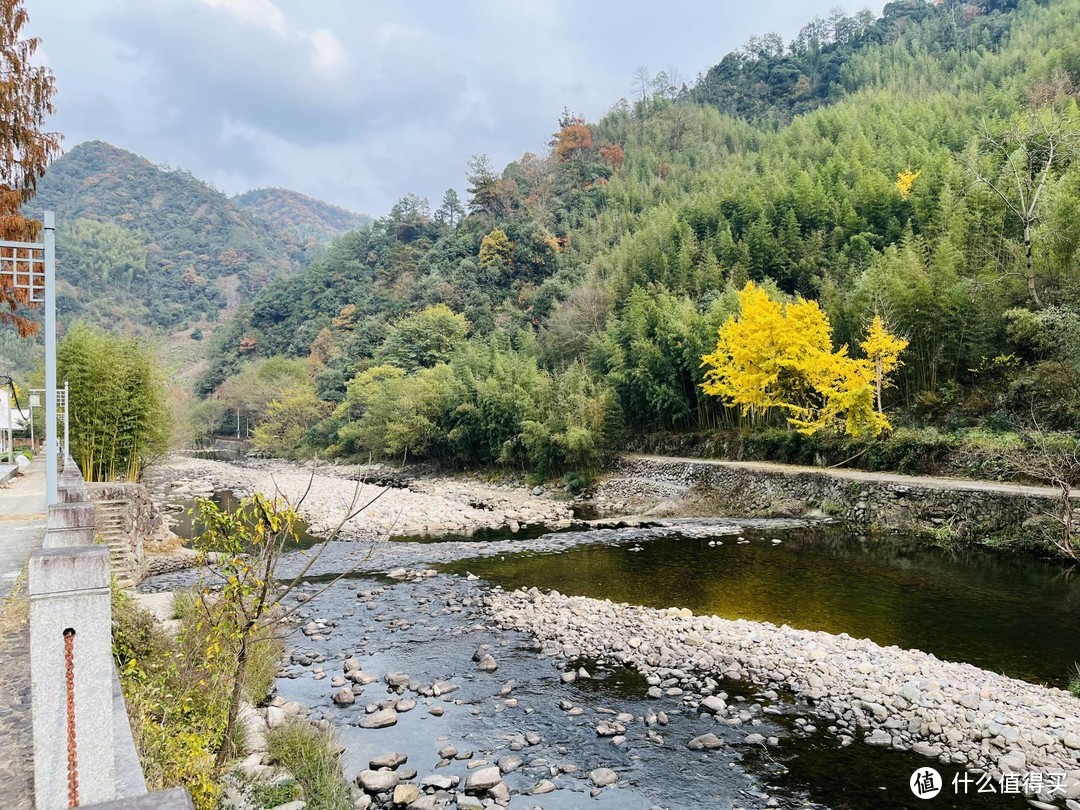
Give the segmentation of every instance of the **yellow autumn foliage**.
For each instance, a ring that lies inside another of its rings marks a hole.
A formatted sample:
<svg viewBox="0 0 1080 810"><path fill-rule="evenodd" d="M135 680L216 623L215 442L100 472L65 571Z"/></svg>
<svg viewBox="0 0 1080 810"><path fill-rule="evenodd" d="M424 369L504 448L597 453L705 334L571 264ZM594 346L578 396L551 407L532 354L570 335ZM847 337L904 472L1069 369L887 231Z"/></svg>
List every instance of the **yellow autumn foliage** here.
<svg viewBox="0 0 1080 810"><path fill-rule="evenodd" d="M915 181L921 173L921 171L912 171L909 167L898 173L895 186L906 199L910 194Z"/></svg>
<svg viewBox="0 0 1080 810"><path fill-rule="evenodd" d="M887 386L887 375L899 365L899 355L907 342L890 334L879 317L875 319L865 342L861 344L868 357L852 359L846 346L832 349L832 329L828 318L816 302L799 298L787 304L771 298L767 291L750 281L739 294L740 311L720 328L716 350L702 357L702 366L709 366L702 388L707 393L721 397L747 415L765 415L777 409L783 412L792 428L809 435L828 428L856 436L878 435L890 425L880 408L880 388Z"/></svg>

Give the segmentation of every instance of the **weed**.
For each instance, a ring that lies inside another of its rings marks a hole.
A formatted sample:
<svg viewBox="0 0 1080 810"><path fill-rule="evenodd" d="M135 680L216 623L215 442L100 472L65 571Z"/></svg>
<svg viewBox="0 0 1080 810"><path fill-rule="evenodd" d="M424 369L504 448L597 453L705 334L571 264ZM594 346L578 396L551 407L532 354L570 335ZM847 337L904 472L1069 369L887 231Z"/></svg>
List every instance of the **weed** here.
<svg viewBox="0 0 1080 810"><path fill-rule="evenodd" d="M303 790L303 796L308 810L350 810L352 803L348 786L343 778L338 757L338 748L332 735L320 730L305 720L295 718L284 725L270 731L267 737L269 754L293 775Z"/></svg>

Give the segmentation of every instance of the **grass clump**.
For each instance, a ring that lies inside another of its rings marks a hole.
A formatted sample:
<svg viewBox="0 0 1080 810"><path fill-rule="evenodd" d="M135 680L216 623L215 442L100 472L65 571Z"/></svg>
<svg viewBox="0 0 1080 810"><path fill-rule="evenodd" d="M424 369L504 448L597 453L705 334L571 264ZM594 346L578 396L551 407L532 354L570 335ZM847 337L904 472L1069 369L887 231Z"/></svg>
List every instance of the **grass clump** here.
<svg viewBox="0 0 1080 810"><path fill-rule="evenodd" d="M322 731L306 721L294 718L284 725L270 731L267 737L269 752L272 758L292 774L301 787L308 810L350 810L352 803L349 788L343 777L339 762L338 747L332 735Z"/></svg>
<svg viewBox="0 0 1080 810"><path fill-rule="evenodd" d="M1075 697L1080 698L1080 664L1076 664L1074 663L1068 684L1068 691Z"/></svg>

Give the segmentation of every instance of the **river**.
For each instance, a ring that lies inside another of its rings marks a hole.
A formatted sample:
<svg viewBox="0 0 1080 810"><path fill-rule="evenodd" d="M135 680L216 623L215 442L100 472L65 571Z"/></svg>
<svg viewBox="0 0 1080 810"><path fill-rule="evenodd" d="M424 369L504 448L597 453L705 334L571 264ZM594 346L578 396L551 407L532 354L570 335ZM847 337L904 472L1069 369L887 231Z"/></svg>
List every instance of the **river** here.
<svg viewBox="0 0 1080 810"><path fill-rule="evenodd" d="M515 751L524 766L503 777L514 792L511 808L731 808L802 807L844 809L926 807L908 788L908 778L919 767L934 763L947 783L962 772L915 755L856 743L845 746L823 728L806 733L811 707L783 696L776 700L746 684L722 684L729 698L745 707L747 722L732 726L714 724L676 698L648 699L642 677L609 661L579 661L594 677L566 685L548 659L538 657L531 637L494 628L479 604L487 588L529 586L656 607L679 606L703 613L831 631L927 651L1039 683L1066 683L1080 639L1078 588L1058 565L976 550L949 552L903 537L865 537L839 526L800 528L756 522L720 533L714 520L676 526L543 534L536 531L486 533L482 538L383 543L369 563L302 608L289 640L292 657L276 687L282 697L303 703L338 731L346 776L355 777L371 757L391 751L405 752L420 775L469 775L465 759L438 768L438 750L449 743L490 763ZM362 729L363 703L388 699L384 683L370 684L353 708L333 705L329 678L312 678L316 667L337 675L346 655L356 655L374 675L405 671L414 682L452 681L461 688L447 697L423 700L388 729ZM312 595L331 577L366 555L359 543L331 543L305 590ZM983 794L954 795L950 786L934 800L937 807L1024 807L1020 797ZM617 746L595 732L609 711L631 715L625 742ZM586 774L599 765L616 769L621 781L591 799ZM433 563L440 573L403 581L384 576L392 563L421 567ZM471 657L480 644L489 644L500 666L496 673L477 673ZM714 752L688 751L686 741L707 731L719 735L725 746ZM312 619L326 622L325 638L306 637L298 627ZM670 722L660 729L640 722L651 711L665 711ZM184 574L146 582L147 590L184 584ZM779 739L775 746L747 745L748 730ZM551 779L559 789L544 796L527 795L541 779ZM526 732L540 736L538 745L523 743ZM561 700L582 711L570 715Z"/></svg>

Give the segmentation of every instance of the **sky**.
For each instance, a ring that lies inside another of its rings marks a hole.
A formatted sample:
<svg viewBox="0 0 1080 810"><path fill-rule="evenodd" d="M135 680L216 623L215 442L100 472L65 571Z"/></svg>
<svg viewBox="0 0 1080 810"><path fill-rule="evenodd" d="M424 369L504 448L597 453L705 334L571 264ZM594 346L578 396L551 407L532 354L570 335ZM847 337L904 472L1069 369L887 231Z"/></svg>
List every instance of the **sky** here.
<svg viewBox="0 0 1080 810"><path fill-rule="evenodd" d="M63 134L65 149L87 140L102 139L163 164L186 169L231 195L267 185L291 188L359 212L381 216L406 192L421 194L437 205L446 187L463 188L466 163L473 154L487 153L499 168L527 151L544 152L564 107L595 120L630 91L632 72L639 66L676 73L687 82L755 35L777 30L789 42L805 22L837 5L837 0L668 0L443 0L23 0L30 19L25 33L42 38L39 56L55 72L58 94L50 128ZM850 13L866 7L880 14L882 1L844 6Z"/></svg>

